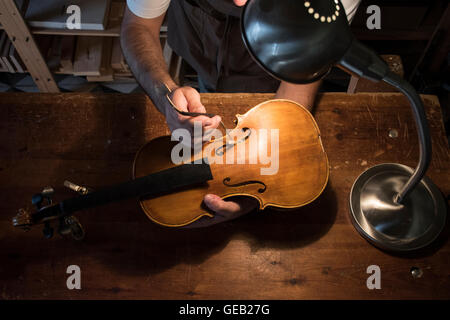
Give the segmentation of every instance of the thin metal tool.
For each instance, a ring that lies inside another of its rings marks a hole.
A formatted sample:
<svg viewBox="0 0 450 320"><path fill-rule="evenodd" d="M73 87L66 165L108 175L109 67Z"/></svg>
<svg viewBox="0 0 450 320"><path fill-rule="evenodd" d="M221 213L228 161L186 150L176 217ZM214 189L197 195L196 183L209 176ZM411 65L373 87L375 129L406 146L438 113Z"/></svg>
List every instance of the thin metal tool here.
<svg viewBox="0 0 450 320"><path fill-rule="evenodd" d="M195 112L191 112L179 110L176 106L171 99L169 95L173 91L165 84L164 84L169 92L169 93L166 94L166 97L173 108L177 113L181 114L181 115L194 117L199 116L206 116L210 118L211 118L217 115L215 114L207 113ZM221 119L220 124L224 129L226 136L227 134L228 138L232 139L229 135L228 131L224 124L222 120Z"/></svg>

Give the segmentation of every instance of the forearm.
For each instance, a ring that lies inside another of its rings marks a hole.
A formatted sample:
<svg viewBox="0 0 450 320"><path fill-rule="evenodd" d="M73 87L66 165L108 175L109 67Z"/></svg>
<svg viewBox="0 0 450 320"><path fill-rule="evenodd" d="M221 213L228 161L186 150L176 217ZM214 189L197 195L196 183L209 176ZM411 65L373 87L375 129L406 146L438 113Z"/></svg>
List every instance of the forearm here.
<svg viewBox="0 0 450 320"><path fill-rule="evenodd" d="M143 25L124 23L121 30L121 45L124 56L133 74L138 82L145 91L161 113L166 114L167 103L165 100L165 95L167 91L165 84L172 90L177 86L168 73L166 64L164 60L159 38L159 33L149 31L147 27Z"/></svg>
<svg viewBox="0 0 450 320"><path fill-rule="evenodd" d="M321 83L321 80L308 84L300 84L302 85L293 84L282 81L278 90L276 94L276 98L287 99L292 100L302 105L310 111L312 110L317 93Z"/></svg>

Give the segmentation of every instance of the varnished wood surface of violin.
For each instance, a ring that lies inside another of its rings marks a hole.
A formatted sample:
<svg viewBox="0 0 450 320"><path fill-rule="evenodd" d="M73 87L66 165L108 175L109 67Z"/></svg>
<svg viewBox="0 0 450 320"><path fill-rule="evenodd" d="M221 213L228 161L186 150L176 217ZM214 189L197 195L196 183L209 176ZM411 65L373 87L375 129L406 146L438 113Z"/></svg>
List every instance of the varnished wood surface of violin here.
<svg viewBox="0 0 450 320"><path fill-rule="evenodd" d="M310 203L320 195L327 184L329 172L327 156L323 148L318 127L312 115L302 106L289 100L269 100L256 106L243 115L237 115L237 125L230 133L205 144L200 152L193 155L190 161L208 159L213 177L212 181L176 192L141 200L141 207L150 219L162 225L175 227L187 225L204 216L213 216L202 203L204 195L208 193L216 194L224 199L234 196L248 196L257 199L261 209L270 206L282 208L296 208ZM136 178L174 166L171 156L171 151L178 141L171 141L170 136L155 138L144 146L137 154L132 172ZM229 136L236 137L232 144Z"/></svg>

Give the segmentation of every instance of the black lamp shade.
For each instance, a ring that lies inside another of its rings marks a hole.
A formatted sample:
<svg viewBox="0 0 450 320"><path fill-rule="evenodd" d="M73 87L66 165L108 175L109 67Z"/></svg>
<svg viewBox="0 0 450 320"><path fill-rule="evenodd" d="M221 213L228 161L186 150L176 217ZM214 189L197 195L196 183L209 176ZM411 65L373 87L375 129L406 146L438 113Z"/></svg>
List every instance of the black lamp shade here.
<svg viewBox="0 0 450 320"><path fill-rule="evenodd" d="M283 0L279 1L267 0L250 0L246 4L242 13L241 25L243 40L254 60L269 73L276 78L292 83L308 83L316 81L323 77L340 59L352 44L353 39L344 9L339 0L310 1L296 0Z"/></svg>

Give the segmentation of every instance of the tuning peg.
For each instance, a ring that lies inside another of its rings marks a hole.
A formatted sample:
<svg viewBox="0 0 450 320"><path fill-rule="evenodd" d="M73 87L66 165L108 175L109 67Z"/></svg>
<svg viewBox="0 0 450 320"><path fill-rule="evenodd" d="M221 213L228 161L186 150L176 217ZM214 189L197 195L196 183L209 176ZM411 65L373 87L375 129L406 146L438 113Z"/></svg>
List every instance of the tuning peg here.
<svg viewBox="0 0 450 320"><path fill-rule="evenodd" d="M91 190L86 187L78 185L74 183L67 180L64 181L64 186L82 195L84 195L90 192Z"/></svg>
<svg viewBox="0 0 450 320"><path fill-rule="evenodd" d="M67 235L71 235L74 240L81 240L85 237L85 232L82 226L78 220L75 216L68 216L60 219L60 224L58 230L59 234L63 236Z"/></svg>
<svg viewBox="0 0 450 320"><path fill-rule="evenodd" d="M50 205L52 204L52 200L51 197L54 193L55 192L53 188L50 186L48 186L44 188L41 193L43 197L47 200L47 204Z"/></svg>
<svg viewBox="0 0 450 320"><path fill-rule="evenodd" d="M47 200L48 204L51 204L52 202L51 197L54 193L54 189L51 187L45 187L42 191L41 193L34 194L32 197L32 204L35 205L39 210L42 206L42 204L45 198Z"/></svg>
<svg viewBox="0 0 450 320"><path fill-rule="evenodd" d="M28 227L32 224L32 218L30 213L28 210L21 208L15 217L13 217L12 222L13 226L16 227L22 228L22 229L27 231L31 228Z"/></svg>
<svg viewBox="0 0 450 320"><path fill-rule="evenodd" d="M54 189L50 186L45 187L42 191L41 194L48 199L50 199L50 198L54 193Z"/></svg>
<svg viewBox="0 0 450 320"><path fill-rule="evenodd" d="M52 238L54 231L52 227L51 227L49 222L47 222L49 221L45 222L45 227L44 225L43 233L45 238L48 239Z"/></svg>
<svg viewBox="0 0 450 320"><path fill-rule="evenodd" d="M42 203L42 202L44 198L42 194L43 193L37 193L39 194L34 194L32 197L32 204L36 206L38 210L39 208L40 210Z"/></svg>

